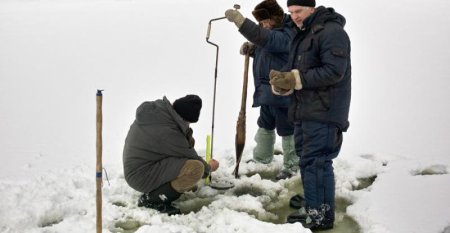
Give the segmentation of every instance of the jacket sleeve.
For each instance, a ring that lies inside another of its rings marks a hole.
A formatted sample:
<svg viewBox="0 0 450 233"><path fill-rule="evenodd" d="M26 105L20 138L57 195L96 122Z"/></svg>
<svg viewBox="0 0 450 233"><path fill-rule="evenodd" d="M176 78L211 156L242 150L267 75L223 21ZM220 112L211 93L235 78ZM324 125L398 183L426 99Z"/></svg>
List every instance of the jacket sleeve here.
<svg viewBox="0 0 450 233"><path fill-rule="evenodd" d="M286 30L271 30L263 28L247 18L246 18L243 24L240 28L239 31L246 39L255 44L270 52L279 53L288 53L290 45L291 38L291 34Z"/></svg>
<svg viewBox="0 0 450 233"><path fill-rule="evenodd" d="M211 168L210 167L203 158L199 157L199 159L204 165L204 173L202 177L203 178L205 178L209 176L211 172Z"/></svg>
<svg viewBox="0 0 450 233"><path fill-rule="evenodd" d="M333 85L341 81L347 69L350 53L350 42L347 34L342 28L332 25L335 27L330 27L324 30L321 37L319 37L318 55L320 58L320 65L312 68L301 71L301 81L304 88L305 89L324 87Z"/></svg>
<svg viewBox="0 0 450 233"><path fill-rule="evenodd" d="M210 173L210 167L203 158L199 156L188 138L191 137L192 139L192 129L189 129L186 136L184 137L179 130L174 129L170 135L166 140L162 140L161 143L165 144L164 146L167 150L167 154L173 157L179 157L198 160L202 162L204 166L204 171L203 178L206 178Z"/></svg>

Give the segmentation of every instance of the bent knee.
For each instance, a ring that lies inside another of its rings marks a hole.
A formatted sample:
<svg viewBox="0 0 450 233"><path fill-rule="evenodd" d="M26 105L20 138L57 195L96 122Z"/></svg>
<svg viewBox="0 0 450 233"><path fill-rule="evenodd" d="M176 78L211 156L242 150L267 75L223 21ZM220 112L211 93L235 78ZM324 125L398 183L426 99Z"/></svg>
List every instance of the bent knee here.
<svg viewBox="0 0 450 233"><path fill-rule="evenodd" d="M192 179L195 179L200 180L205 170L204 164L201 161L197 160L187 160L183 166L180 172L180 176L181 175L192 177Z"/></svg>
<svg viewBox="0 0 450 233"><path fill-rule="evenodd" d="M171 182L173 188L179 192L181 192L179 193L185 192L193 188L196 184L202 177L205 169L204 165L201 161L197 160L187 160L182 167L179 174L177 178Z"/></svg>

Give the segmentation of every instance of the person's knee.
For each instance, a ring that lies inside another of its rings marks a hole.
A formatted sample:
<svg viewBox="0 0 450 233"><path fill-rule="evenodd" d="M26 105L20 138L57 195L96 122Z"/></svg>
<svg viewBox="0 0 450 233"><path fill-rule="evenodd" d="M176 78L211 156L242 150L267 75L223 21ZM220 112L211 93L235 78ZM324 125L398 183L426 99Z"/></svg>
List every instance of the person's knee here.
<svg viewBox="0 0 450 233"><path fill-rule="evenodd" d="M177 178L171 182L173 188L177 191L181 193L185 192L193 188L196 184L202 177L204 173L205 169L204 165L201 161L197 160L187 160L181 169L179 174Z"/></svg>
<svg viewBox="0 0 450 233"><path fill-rule="evenodd" d="M182 170L186 170L184 171L184 175L189 177L194 180L200 180L204 173L205 169L204 165L201 161L197 160L187 160L182 168Z"/></svg>

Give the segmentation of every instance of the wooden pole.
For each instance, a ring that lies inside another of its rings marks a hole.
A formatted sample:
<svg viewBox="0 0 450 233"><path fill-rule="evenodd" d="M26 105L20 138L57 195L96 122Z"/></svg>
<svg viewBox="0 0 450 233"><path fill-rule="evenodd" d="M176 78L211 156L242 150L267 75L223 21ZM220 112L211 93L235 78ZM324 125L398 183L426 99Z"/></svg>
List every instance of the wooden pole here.
<svg viewBox="0 0 450 233"><path fill-rule="evenodd" d="M96 198L96 225L97 233L101 233L102 231L102 174L102 90L97 90L96 99L97 106L96 121L96 129L97 133L96 144Z"/></svg>
<svg viewBox="0 0 450 233"><path fill-rule="evenodd" d="M245 58L244 69L243 86L241 103L241 107L238 118L237 122L236 131L235 145L236 153L236 166L233 172L235 178L239 178L238 172L243 150L245 145L246 131L246 108L247 92L248 80L249 58L249 51L246 52Z"/></svg>

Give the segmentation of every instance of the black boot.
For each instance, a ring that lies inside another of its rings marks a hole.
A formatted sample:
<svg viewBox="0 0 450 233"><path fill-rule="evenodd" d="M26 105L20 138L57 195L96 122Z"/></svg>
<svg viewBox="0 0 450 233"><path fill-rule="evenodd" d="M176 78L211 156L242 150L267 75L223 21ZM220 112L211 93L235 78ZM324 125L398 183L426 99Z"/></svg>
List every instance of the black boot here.
<svg viewBox="0 0 450 233"><path fill-rule="evenodd" d="M305 207L305 201L304 197L299 194L297 195L296 195L292 197L291 198L289 202L290 207L294 208L295 209L299 209L303 207Z"/></svg>
<svg viewBox="0 0 450 233"><path fill-rule="evenodd" d="M297 210L296 210L287 216L287 223L303 222L301 221L303 221L308 217L306 209L303 207Z"/></svg>
<svg viewBox="0 0 450 233"><path fill-rule="evenodd" d="M167 213L168 215L172 215L181 214L180 210L172 205L172 202L179 198L181 194L175 191L171 185L169 181L168 183L164 184L155 190L148 193L143 194L138 201L138 207L144 207L148 208L155 209L162 213Z"/></svg>
<svg viewBox="0 0 450 233"><path fill-rule="evenodd" d="M311 231L332 229L334 226L334 220L327 218L325 213L330 210L328 206L322 205L320 209L304 208L304 207L290 214L287 219L287 222L290 223L300 222L305 228L309 228Z"/></svg>

